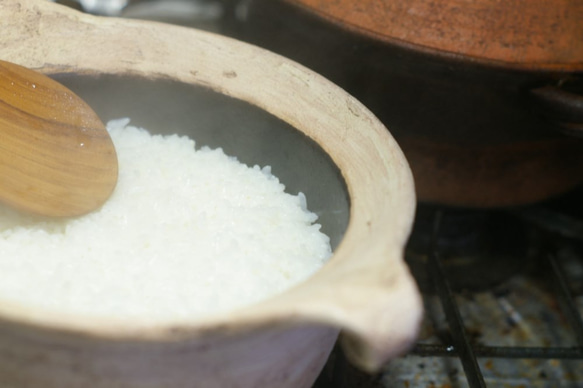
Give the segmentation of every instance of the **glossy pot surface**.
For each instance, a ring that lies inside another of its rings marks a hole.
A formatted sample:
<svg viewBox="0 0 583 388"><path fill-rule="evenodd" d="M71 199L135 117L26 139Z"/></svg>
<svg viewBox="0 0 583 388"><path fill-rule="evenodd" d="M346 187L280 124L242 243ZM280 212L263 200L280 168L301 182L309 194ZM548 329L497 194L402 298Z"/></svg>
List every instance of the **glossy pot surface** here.
<svg viewBox="0 0 583 388"><path fill-rule="evenodd" d="M395 0L363 0L356 2L348 0L283 0L292 4L296 4L347 29L389 43L406 46L419 51L425 51L447 55L459 55L475 61L503 64L515 68L577 71L581 69L583 61L583 23L583 3L567 0L556 0L550 5L547 0L515 1L481 0L469 2L462 0L411 0L406 2Z"/></svg>
<svg viewBox="0 0 583 388"><path fill-rule="evenodd" d="M571 35L582 25L572 23L570 13L558 28L561 41L547 42L544 47L532 47L533 41L523 42L526 47L490 52L491 45L501 48L503 39L519 39L505 29L499 30L499 41L484 44L481 58L463 46L479 32L469 33L460 27L441 22L434 25L428 22L406 34L400 28L422 17L429 17L430 2L368 2L356 3L328 1L275 1L255 0L250 3L247 19L235 26L238 35L249 41L294 59L327 77L355 96L378 116L399 142L413 170L419 199L425 202L468 207L496 207L522 205L539 201L567 191L583 180L583 128L583 109L582 50L566 50L582 43ZM426 31L427 37L448 39L449 47L414 40L431 27L434 35ZM442 2L441 12L451 12L451 2ZM448 26L452 30L445 38L440 31ZM388 30L399 24L399 34ZM394 12L404 19L387 17ZM471 50L479 50L479 44L474 42ZM532 59L522 54L531 51ZM386 26L379 22L385 16ZM501 7L508 3L499 1Z"/></svg>

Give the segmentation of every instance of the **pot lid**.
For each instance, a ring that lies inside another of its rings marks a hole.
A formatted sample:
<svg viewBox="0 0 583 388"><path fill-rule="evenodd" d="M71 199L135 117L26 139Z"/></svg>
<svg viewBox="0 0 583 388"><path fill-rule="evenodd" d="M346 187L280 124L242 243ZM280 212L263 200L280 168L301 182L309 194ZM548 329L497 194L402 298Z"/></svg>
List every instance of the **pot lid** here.
<svg viewBox="0 0 583 388"><path fill-rule="evenodd" d="M334 22L346 28L382 41L432 53L466 57L481 62L531 69L571 71L583 71L583 1L573 0L412 0L405 1L393 0L284 0L293 4L300 5L309 11Z"/></svg>

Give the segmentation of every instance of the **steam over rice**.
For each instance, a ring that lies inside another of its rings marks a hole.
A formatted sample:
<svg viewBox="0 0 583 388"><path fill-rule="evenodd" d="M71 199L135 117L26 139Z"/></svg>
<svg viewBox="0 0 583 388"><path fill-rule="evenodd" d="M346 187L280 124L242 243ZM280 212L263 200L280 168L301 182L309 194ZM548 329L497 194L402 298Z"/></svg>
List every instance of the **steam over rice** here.
<svg viewBox="0 0 583 388"><path fill-rule="evenodd" d="M271 173L269 167L247 167L218 149L194 149L194 141L180 136L152 136L146 130L128 126L129 119L121 119L107 124L118 153L120 176L114 194L100 210L80 218L63 220L43 219L18 213L8 208L0 207L0 301L9 301L59 312L144 321L162 322L194 318L251 304L291 287L314 273L331 255L329 240L315 223L317 216L306 209L306 199L301 193L296 196L284 193L284 186Z"/></svg>

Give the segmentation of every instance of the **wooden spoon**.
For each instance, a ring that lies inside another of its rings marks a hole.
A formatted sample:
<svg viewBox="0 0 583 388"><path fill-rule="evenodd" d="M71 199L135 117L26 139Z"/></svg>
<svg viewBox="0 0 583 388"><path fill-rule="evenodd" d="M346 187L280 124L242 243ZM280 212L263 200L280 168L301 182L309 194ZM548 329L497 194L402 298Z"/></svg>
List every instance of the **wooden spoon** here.
<svg viewBox="0 0 583 388"><path fill-rule="evenodd" d="M82 215L98 208L109 198L117 182L118 170L116 153L111 138L97 115L85 102L64 86L44 75L13 63L0 61L0 201L20 210L45 216L64 217Z"/></svg>

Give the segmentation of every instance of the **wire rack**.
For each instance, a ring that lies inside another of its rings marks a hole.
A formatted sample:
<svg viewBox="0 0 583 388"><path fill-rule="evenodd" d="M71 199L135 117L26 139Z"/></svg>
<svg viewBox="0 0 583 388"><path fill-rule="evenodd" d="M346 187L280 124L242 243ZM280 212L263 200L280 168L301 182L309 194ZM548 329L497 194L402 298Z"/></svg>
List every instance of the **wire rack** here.
<svg viewBox="0 0 583 388"><path fill-rule="evenodd" d="M425 265L428 278L432 280L433 291L432 296L440 305L448 335L438 343L417 343L405 358L412 359L418 368L416 375L434 373L426 369L426 362L420 360L440 359L455 360L457 365L461 365L461 371L454 370L454 384L438 384L437 379L415 380L412 374L396 381L394 375L403 369L388 369L373 377L357 370L348 363L340 349L335 349L326 367L314 387L319 388L383 388L395 386L428 387L446 386L452 387L523 386L561 386L572 387L583 386L583 375L571 376L560 383L556 380L536 385L518 379L516 385L502 385L484 377L484 359L507 360L545 360L556 366L566 361L579 363L572 368L583 370L583 322L580 311L583 307L578 305L570 284L568 271L564 267L560 258L559 248L563 239L581 239L583 235L577 231L582 226L576 222L564 231L563 223L540 213L539 209L517 210L516 215L526 220L532 225L543 223L546 229L552 229L550 233L546 233L545 247L539 255L537 262L538 271L543 274L544 282L553 299L556 303L559 314L564 321L563 329L568 332L568 342L560 345L546 344L542 346L522 346L515 344L509 346L487 345L476 343L459 307L459 292L453 290L444 267L436 241L440 231L442 212L437 211L434 216L432 241ZM509 308L508 316L511 320L517 314ZM452 381L452 368L448 373L447 380ZM547 372L539 372L543 381ZM578 260L583 264L583 257L579 255ZM393 379L387 379L387 374L392 374Z"/></svg>
<svg viewBox="0 0 583 388"><path fill-rule="evenodd" d="M438 252L434 249L429 256L428 269L443 308L450 330L452 343L443 345L431 345L417 344L411 353L425 357L459 357L470 387L487 387L480 367L478 363L478 357L534 359L583 359L583 321L567 281L567 277L554 254L550 253L544 256L543 265L548 268L548 280L554 288L554 294L568 322L576 340L575 346L563 347L477 346L473 346L469 341L461 314L439 258ZM440 214L438 213L436 219L436 235L438 234Z"/></svg>

